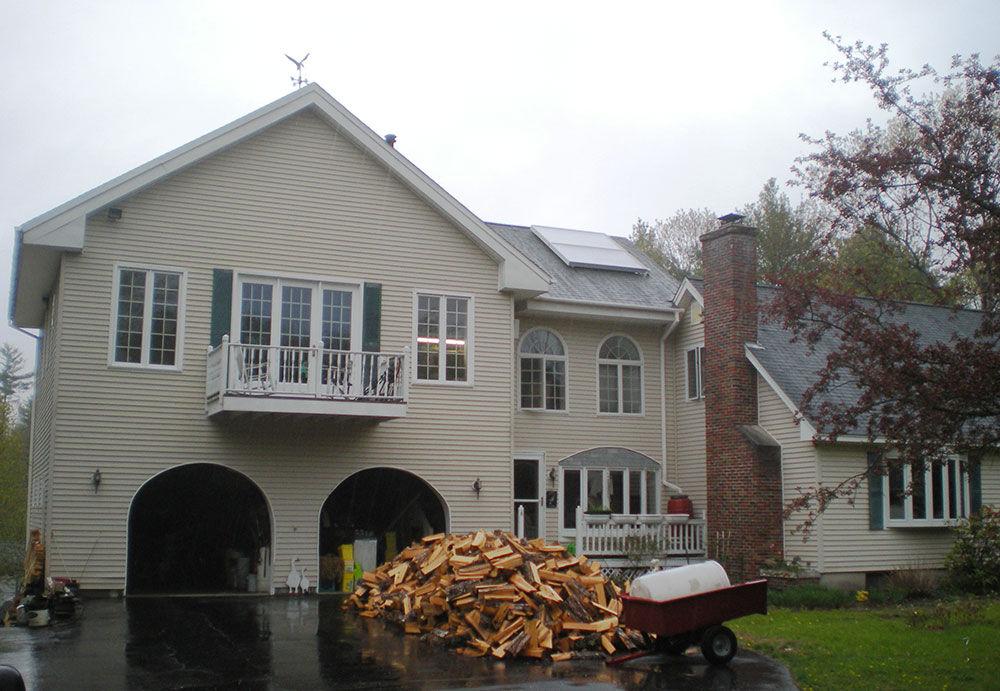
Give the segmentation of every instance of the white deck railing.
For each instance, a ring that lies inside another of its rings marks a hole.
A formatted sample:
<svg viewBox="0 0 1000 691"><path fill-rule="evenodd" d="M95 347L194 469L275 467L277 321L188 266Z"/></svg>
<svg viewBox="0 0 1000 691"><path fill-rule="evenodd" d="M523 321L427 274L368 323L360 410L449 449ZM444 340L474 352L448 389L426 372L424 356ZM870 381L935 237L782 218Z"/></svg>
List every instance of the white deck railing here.
<svg viewBox="0 0 1000 691"><path fill-rule="evenodd" d="M405 402L407 395L406 353L386 353L331 350L314 347L263 346L232 343L224 336L222 344L208 350L206 372L206 396L209 400L224 395L268 395L362 401Z"/></svg>
<svg viewBox="0 0 1000 691"><path fill-rule="evenodd" d="M683 556L700 556L706 554L706 525L704 519L691 519L684 515L657 514L641 515L606 514L586 514L581 507L577 507L576 518L576 553L590 557L606 557L622 558L634 561L645 561L655 558Z"/></svg>

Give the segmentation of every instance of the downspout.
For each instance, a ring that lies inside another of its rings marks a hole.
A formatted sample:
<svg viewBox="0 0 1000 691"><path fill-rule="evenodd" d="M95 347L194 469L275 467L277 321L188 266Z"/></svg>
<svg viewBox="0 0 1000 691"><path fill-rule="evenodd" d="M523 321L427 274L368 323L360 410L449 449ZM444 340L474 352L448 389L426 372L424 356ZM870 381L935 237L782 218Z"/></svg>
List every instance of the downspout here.
<svg viewBox="0 0 1000 691"><path fill-rule="evenodd" d="M32 333L22 328L17 326L12 323L10 323L11 328L36 340L40 340L40 336Z"/></svg>
<svg viewBox="0 0 1000 691"><path fill-rule="evenodd" d="M661 455L663 470L662 484L674 493L681 493L682 489L677 485L667 480L667 472L668 468L667 455L668 444L667 439L667 431L666 360L666 343L670 336L677 327L683 314L683 310L675 313L674 321L665 327L659 344L660 358L660 395L661 417Z"/></svg>

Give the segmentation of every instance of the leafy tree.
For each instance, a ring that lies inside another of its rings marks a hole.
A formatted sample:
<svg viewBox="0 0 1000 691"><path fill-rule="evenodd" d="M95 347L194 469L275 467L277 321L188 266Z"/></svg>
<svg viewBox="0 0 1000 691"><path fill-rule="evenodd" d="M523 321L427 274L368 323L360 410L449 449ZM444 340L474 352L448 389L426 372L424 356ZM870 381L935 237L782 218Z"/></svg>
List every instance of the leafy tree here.
<svg viewBox="0 0 1000 691"><path fill-rule="evenodd" d="M6 402L11 402L22 392L30 388L32 373L24 373L24 356L16 347L9 343L3 343L0 347L0 399Z"/></svg>
<svg viewBox="0 0 1000 691"><path fill-rule="evenodd" d="M782 273L789 267L808 261L814 261L812 251L816 246L818 235L812 210L807 203L793 207L787 195L779 187L775 177L765 183L756 202L746 206L743 211L747 223L758 229L758 265L760 276L767 280Z"/></svg>
<svg viewBox="0 0 1000 691"><path fill-rule="evenodd" d="M702 271L700 236L718 227L717 214L708 208L680 210L664 220L658 219L651 223L638 219L634 226L631 238L637 246L677 278L688 276L700 276Z"/></svg>
<svg viewBox="0 0 1000 691"><path fill-rule="evenodd" d="M756 201L746 206L742 211L749 223L758 229L758 258L763 278L779 273L787 266L807 262L817 263L810 253L816 243L817 235L808 204L792 205L787 195L781 191L776 180L772 177L763 187ZM659 219L651 223L639 219L634 226L631 238L636 245L676 277L700 276L702 272L700 236L718 228L717 213L709 208L680 210L666 219Z"/></svg>
<svg viewBox="0 0 1000 691"><path fill-rule="evenodd" d="M0 541L22 541L25 534L26 520L30 410L30 401L18 406L17 397L29 388L31 374L23 374L24 361L23 356L17 348L7 342L0 346L0 485L3 489L0 493Z"/></svg>
<svg viewBox="0 0 1000 691"><path fill-rule="evenodd" d="M953 59L950 70L942 75L932 68L890 70L886 45L846 44L827 35L841 55L834 68L843 82L860 82L869 88L878 107L889 115L885 126L872 122L844 136L828 132L820 139L806 138L816 149L796 162L795 175L818 206L825 224L815 256L830 258L838 246L854 252L853 243L879 243L906 260L906 273L882 281L883 263L835 264L821 282L806 268L790 267L777 279L782 289L770 311L795 337L811 343L828 336L839 340L803 401L804 413L821 426L820 434L831 439L861 425L871 440L886 438L899 457L891 463L921 463L941 459L951 451L976 456L1000 444L1000 321L998 317L1000 266L1000 58L983 65L978 56ZM932 344L904 323L897 282L909 282L935 304L955 308L973 299L983 308L978 333ZM854 494L863 474L804 498L821 511L833 497ZM861 391L858 397L821 396L849 383ZM868 286L869 299L854 298L858 284ZM931 94L914 96L913 87L937 89ZM876 469L884 473L886 460Z"/></svg>
<svg viewBox="0 0 1000 691"><path fill-rule="evenodd" d="M26 426L16 425L13 420L14 416L6 402L0 401L0 485L3 489L0 493L0 541L20 541L24 539L26 526L27 489L28 467L28 430Z"/></svg>
<svg viewBox="0 0 1000 691"><path fill-rule="evenodd" d="M823 267L820 280L829 286L858 296L880 295L901 301L933 302L936 294L928 288L928 271L926 266L914 267L908 250L897 241L874 228L864 227L837 242L834 255Z"/></svg>

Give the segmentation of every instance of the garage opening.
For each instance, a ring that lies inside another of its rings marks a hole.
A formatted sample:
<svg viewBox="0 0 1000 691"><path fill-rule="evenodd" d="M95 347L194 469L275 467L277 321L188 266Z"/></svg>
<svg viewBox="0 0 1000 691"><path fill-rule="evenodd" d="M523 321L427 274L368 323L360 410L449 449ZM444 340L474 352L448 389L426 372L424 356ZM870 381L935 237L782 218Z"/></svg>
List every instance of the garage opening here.
<svg viewBox="0 0 1000 691"><path fill-rule="evenodd" d="M430 485L412 473L391 468L375 468L359 472L346 479L329 495L322 508L320 516L320 567L319 590L328 592L353 590L353 577L393 557L411 542L424 536L447 530L448 514L444 501Z"/></svg>
<svg viewBox="0 0 1000 691"><path fill-rule="evenodd" d="M222 592L268 592L270 584L271 520L267 501L258 487L244 475L222 466L211 464L191 464L168 470L145 483L133 499L129 514L127 594L217 593Z"/></svg>

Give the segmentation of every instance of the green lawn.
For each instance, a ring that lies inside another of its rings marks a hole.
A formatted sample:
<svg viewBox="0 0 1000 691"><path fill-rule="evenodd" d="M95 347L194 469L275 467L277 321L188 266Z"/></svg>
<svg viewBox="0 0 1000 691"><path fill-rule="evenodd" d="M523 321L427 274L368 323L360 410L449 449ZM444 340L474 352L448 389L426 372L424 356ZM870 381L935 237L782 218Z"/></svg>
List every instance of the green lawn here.
<svg viewBox="0 0 1000 691"><path fill-rule="evenodd" d="M742 645L780 660L788 665L799 684L808 689L877 688L881 689L944 688L1000 688L1000 600L967 600L954 604L924 604L828 610L797 610L773 608L767 616L756 615L730 623Z"/></svg>

